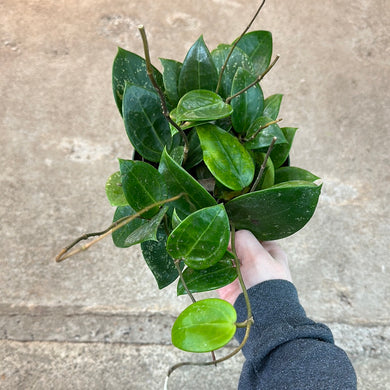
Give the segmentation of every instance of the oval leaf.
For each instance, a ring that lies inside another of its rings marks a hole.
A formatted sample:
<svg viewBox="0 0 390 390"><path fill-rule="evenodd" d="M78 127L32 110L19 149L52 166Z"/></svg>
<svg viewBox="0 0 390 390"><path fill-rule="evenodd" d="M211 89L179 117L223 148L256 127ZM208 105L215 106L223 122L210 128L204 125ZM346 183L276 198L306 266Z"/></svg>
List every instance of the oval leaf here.
<svg viewBox="0 0 390 390"><path fill-rule="evenodd" d="M183 273L183 277L190 292L195 293L209 291L217 289L232 283L237 277L237 273L236 269L233 265L231 260L222 260L207 269L197 270L187 267ZM177 288L177 295L181 295L186 294L186 291L181 280L179 280Z"/></svg>
<svg viewBox="0 0 390 390"><path fill-rule="evenodd" d="M180 97L192 90L200 89L215 90L217 85L218 77L217 70L212 59L209 51L203 39L202 35L190 49L185 58L179 77L179 84L178 88Z"/></svg>
<svg viewBox="0 0 390 390"><path fill-rule="evenodd" d="M163 207L158 214L154 216L151 220L146 220L139 218L134 219L124 226L112 233L113 242L118 247L125 248L150 240L157 240L156 236L158 228L162 220L169 207ZM113 223L124 217L130 216L136 213L130 206L125 206L123 207L118 207L114 215Z"/></svg>
<svg viewBox="0 0 390 390"><path fill-rule="evenodd" d="M202 208L215 205L216 201L192 176L172 159L164 149L161 159L160 164L158 168L167 187L168 197L172 197L184 193L188 195L182 197L175 201L169 204L176 208L180 216L187 216L193 212Z"/></svg>
<svg viewBox="0 0 390 390"><path fill-rule="evenodd" d="M272 124L264 128L259 132L258 131L261 127L265 126L269 123L273 121L273 119L267 117L261 116L253 123L247 133L245 147L248 149L259 149L268 148L272 141L275 136L277 139L274 145L287 143L283 133L280 128L277 124Z"/></svg>
<svg viewBox="0 0 390 390"><path fill-rule="evenodd" d="M118 48L117 54L114 60L112 72L112 84L115 101L120 112L122 115L122 102L126 83L132 84L154 91L154 88L147 74L146 65L145 60L139 56L133 53L120 48ZM153 67L154 76L159 86L162 87L163 83L161 74L157 69Z"/></svg>
<svg viewBox="0 0 390 390"><path fill-rule="evenodd" d="M264 102L263 94L259 85L257 84L244 93L231 100L231 106L233 107L232 122L234 130L238 133L245 133L256 119L262 115ZM256 78L249 72L243 68L239 68L236 73L233 80L231 94L232 96L252 83Z"/></svg>
<svg viewBox="0 0 390 390"><path fill-rule="evenodd" d="M227 98L231 92L233 79L237 71L240 67L248 71L253 74L253 65L249 58L247 54L239 48L235 47L230 57L223 74L222 79L220 90L218 92L223 98ZM219 74L221 69L224 64L229 53L231 49L231 45L221 44L214 50L213 50L211 54Z"/></svg>
<svg viewBox="0 0 390 390"><path fill-rule="evenodd" d="M236 311L232 305L224 300L213 298L198 301L186 308L179 316L174 323L171 336L173 345L182 350L189 352L209 352L217 349L227 344L235 334L236 328L235 324L237 317Z"/></svg>
<svg viewBox="0 0 390 390"><path fill-rule="evenodd" d="M270 187L274 185L275 173L275 171L273 163L271 158L268 158L266 164L262 177L256 188L256 190L265 189ZM261 152L260 152L256 151L254 151L254 158L256 165L256 175L259 172L266 156L266 154Z"/></svg>
<svg viewBox="0 0 390 390"><path fill-rule="evenodd" d="M233 111L232 107L228 104L226 104L220 96L213 92L208 90L192 90L184 95L179 102L175 112L176 120L180 122L185 121L204 121L220 119L229 116Z"/></svg>
<svg viewBox="0 0 390 390"><path fill-rule="evenodd" d="M263 190L246 194L238 197L232 200L225 205L229 218L234 224L237 229L245 229L250 230L260 241L275 240L280 239L291 235L301 229L310 219L314 213L320 195L321 187L311 183L306 182L296 183L293 182L287 185L280 185Z"/></svg>
<svg viewBox="0 0 390 390"><path fill-rule="evenodd" d="M160 61L164 68L163 75L163 81L166 95L170 103L175 107L179 101L178 84L179 76L181 71L182 65L181 63L174 60L160 58Z"/></svg>
<svg viewBox="0 0 390 390"><path fill-rule="evenodd" d="M122 178L122 185L125 196L129 204L134 210L139 211L155 203L167 198L167 193L165 184L161 175L154 167L147 163L140 161L125 160L119 159ZM159 207L155 207L141 215L145 218L151 218L159 211Z"/></svg>
<svg viewBox="0 0 390 390"><path fill-rule="evenodd" d="M238 140L238 139L215 125L209 124L196 127L203 152L203 158L205 163L215 178L225 186L233 190L240 190L247 186L252 182L254 175L254 164L252 159L248 152Z"/></svg>
<svg viewBox="0 0 390 390"><path fill-rule="evenodd" d="M228 245L230 234L229 221L223 205L221 204L199 210L185 218L172 232L168 238L167 243L167 251L174 259L183 259L188 266L195 269L203 269L211 266L219 261L225 253Z"/></svg>
<svg viewBox="0 0 390 390"><path fill-rule="evenodd" d="M123 101L123 115L126 131L130 141L139 154L150 161L159 162L164 147L170 148L172 141L171 132L168 122L161 111L161 102L157 94L144 88L129 84L127 84L125 89Z"/></svg>
<svg viewBox="0 0 390 390"><path fill-rule="evenodd" d="M296 180L303 181L312 182L321 179L310 172L301 168L295 167L281 167L275 171L275 184L291 181L298 181Z"/></svg>
<svg viewBox="0 0 390 390"><path fill-rule="evenodd" d="M257 76L262 74L267 68L269 66L272 54L272 34L268 31L254 31L244 35L240 40L236 46L246 53L249 59L253 64L254 70L254 74Z"/></svg>
<svg viewBox="0 0 390 390"><path fill-rule="evenodd" d="M268 117L274 120L276 120L279 113L281 103L283 95L281 94L274 94L266 99L264 103L264 107L263 116Z"/></svg>
<svg viewBox="0 0 390 390"><path fill-rule="evenodd" d="M167 236L163 227L160 226L157 232L157 241L150 241L142 242L141 245L142 254L158 285L159 289L165 288L178 278L178 272L174 264L174 260L169 255L166 250L166 244ZM181 270L184 266L184 262L180 264Z"/></svg>
<svg viewBox="0 0 390 390"><path fill-rule="evenodd" d="M272 150L271 154L271 158L274 164L274 167L277 168L281 166L287 160L293 141L297 128L285 127L280 129L288 143L276 144Z"/></svg>
<svg viewBox="0 0 390 390"><path fill-rule="evenodd" d="M120 172L118 171L111 175L108 179L106 183L105 188L106 194L111 206L125 206L129 204L126 199L123 191Z"/></svg>

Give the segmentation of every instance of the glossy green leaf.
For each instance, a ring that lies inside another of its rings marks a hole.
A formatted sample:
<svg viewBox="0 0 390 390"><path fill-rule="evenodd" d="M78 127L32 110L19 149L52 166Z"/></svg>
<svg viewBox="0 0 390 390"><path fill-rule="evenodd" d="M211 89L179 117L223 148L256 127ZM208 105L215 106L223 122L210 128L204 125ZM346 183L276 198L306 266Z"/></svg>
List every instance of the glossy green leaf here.
<svg viewBox="0 0 390 390"><path fill-rule="evenodd" d="M175 107L179 100L178 85L180 72L181 72L182 65L180 62L173 60L160 58L160 61L164 69L163 74L163 81L165 90L165 94L169 102Z"/></svg>
<svg viewBox="0 0 390 390"><path fill-rule="evenodd" d="M231 93L233 79L237 71L240 67L248 71L253 74L253 65L248 56L245 52L240 49L241 48L236 47L232 53L227 64L224 72L222 78L221 86L218 92L223 98L227 98ZM212 51L211 55L219 73L226 60L227 57L231 49L231 45L221 44L216 49Z"/></svg>
<svg viewBox="0 0 390 390"><path fill-rule="evenodd" d="M234 224L237 229L245 229L249 230L261 241L280 239L291 235L301 229L311 218L315 210L321 190L321 186L306 182L293 183L286 185L280 185L263 190L246 194L238 197L225 204L226 209L230 219Z"/></svg>
<svg viewBox="0 0 390 390"><path fill-rule="evenodd" d="M187 267L183 273L183 277L190 292L195 293L209 291L217 289L232 283L237 277L237 272L231 260L220 260L218 263L206 269L197 270ZM177 288L177 295L181 295L186 294L186 291L181 280L179 280Z"/></svg>
<svg viewBox="0 0 390 390"><path fill-rule="evenodd" d="M212 59L209 51L203 39L202 35L190 49L184 60L180 74L178 88L180 97L192 90L203 89L215 91L218 78L217 70Z"/></svg>
<svg viewBox="0 0 390 390"><path fill-rule="evenodd" d="M127 134L132 144L139 154L148 160L157 163L160 159L162 151L165 147L170 148L172 141L171 132L167 121L161 111L161 101L156 93L134 85L127 84L125 89L123 101L123 114L124 122Z"/></svg>
<svg viewBox="0 0 390 390"><path fill-rule="evenodd" d="M171 221L172 223L172 229L175 229L182 221L180 217L178 215L176 211L176 209L173 210Z"/></svg>
<svg viewBox="0 0 390 390"><path fill-rule="evenodd" d="M141 243L141 248L143 256L149 268L153 274L160 290L164 288L176 280L178 276L178 272L174 264L174 260L170 257L166 250L166 244L167 236L163 227L160 226L157 232L157 241L148 241ZM184 263L180 263L180 268L184 268Z"/></svg>
<svg viewBox="0 0 390 390"><path fill-rule="evenodd" d="M197 131L203 152L204 162L215 178L225 186L233 190L239 190L247 186L252 182L254 175L254 163L249 153L235 137L218 127L211 124L208 124L197 127Z"/></svg>
<svg viewBox="0 0 390 390"><path fill-rule="evenodd" d="M231 119L234 130L238 133L245 133L256 119L262 115L264 102L263 94L259 85L257 84L244 93L233 99L232 98L231 105L234 109ZM242 90L253 82L256 78L248 71L239 67L233 79L232 85L231 96Z"/></svg>
<svg viewBox="0 0 390 390"><path fill-rule="evenodd" d="M146 207L167 198L167 190L163 179L161 175L154 167L147 163L140 161L125 160L119 159L122 179L122 186L126 199L131 207L136 211L140 211ZM159 211L159 207L155 207L141 215L145 218L151 218Z"/></svg>
<svg viewBox="0 0 390 390"><path fill-rule="evenodd" d="M177 146L170 151L170 155L175 162L181 166L184 158L184 147L182 146Z"/></svg>
<svg viewBox="0 0 390 390"><path fill-rule="evenodd" d="M147 241L152 240L156 241L157 230L160 224L162 219L169 208L166 206L161 209L152 219L148 220L137 218L129 222L129 223L112 233L113 242L118 247L125 248ZM134 215L136 212L129 206L118 207L114 215L113 222L115 222L124 217Z"/></svg>
<svg viewBox="0 0 390 390"><path fill-rule="evenodd" d="M180 216L186 216L199 209L206 207L215 205L216 201L187 171L180 166L164 151L161 158L159 169L167 188L168 193L168 197L172 197L184 193L188 195L182 197L175 201L170 203L171 206L176 208Z"/></svg>
<svg viewBox="0 0 390 390"><path fill-rule="evenodd" d="M154 91L154 88L147 74L145 60L139 56L133 53L118 47L118 51L113 64L112 75L112 82L114 97L120 113L122 114L122 101L126 84L128 83ZM155 78L159 86L163 86L162 76L156 68L153 68Z"/></svg>
<svg viewBox="0 0 390 390"><path fill-rule="evenodd" d="M275 171L272 159L268 158L267 161L262 177L257 187L256 186L256 190L265 189L270 187L274 185L275 175ZM258 152L256 149L254 152L254 158L256 165L256 176L260 170L265 158L266 154L267 153Z"/></svg>
<svg viewBox="0 0 390 390"><path fill-rule="evenodd" d="M220 260L226 251L228 245L230 234L229 221L224 206L221 204L199 210L185 218L172 232L168 238L167 243L167 251L174 259L183 259L187 266L196 269L203 269L211 266Z"/></svg>
<svg viewBox="0 0 390 390"><path fill-rule="evenodd" d="M119 171L111 175L108 179L105 186L106 195L112 207L113 206L125 206L129 204L126 199L122 188L121 175Z"/></svg>
<svg viewBox="0 0 390 390"><path fill-rule="evenodd" d="M237 45L237 47L247 54L249 59L253 64L254 75L261 75L267 68L269 66L272 54L272 34L268 31L254 31L244 35L240 40Z"/></svg>
<svg viewBox="0 0 390 390"><path fill-rule="evenodd" d="M245 142L245 147L248 149L258 149L267 148L271 144L273 137L278 137L274 145L285 143L287 143L283 133L280 128L277 124L273 124L263 129L257 134L255 138L251 139L250 138L256 134L259 128L268 124L273 121L272 119L267 117L261 116L254 122L250 128L247 133L246 139L250 139L248 142Z"/></svg>
<svg viewBox="0 0 390 390"><path fill-rule="evenodd" d="M280 129L288 142L281 144L276 144L273 149L271 153L271 158L274 164L274 167L277 168L281 166L285 162L288 157L293 141L297 128L285 127Z"/></svg>
<svg viewBox="0 0 390 390"><path fill-rule="evenodd" d="M176 119L178 122L187 121L204 121L220 119L229 116L233 110L229 104L226 104L220 96L213 92L208 90L192 90L185 94L180 100L175 112Z"/></svg>
<svg viewBox="0 0 390 390"><path fill-rule="evenodd" d="M198 301L186 308L179 316L174 323L171 336L173 345L182 350L190 352L209 352L217 349L227 344L235 334L236 328L235 324L237 317L236 311L232 305L224 300L213 298Z"/></svg>
<svg viewBox="0 0 390 390"><path fill-rule="evenodd" d="M266 99L264 103L264 107L263 116L276 120L278 116L282 99L283 95L281 94L275 94L270 96Z"/></svg>
<svg viewBox="0 0 390 390"><path fill-rule="evenodd" d="M184 164L184 168L188 170L197 165L203 160L203 151L202 151L198 135L197 134L196 129L192 129L188 134L189 149L188 152L187 158Z"/></svg>
<svg viewBox="0 0 390 390"><path fill-rule="evenodd" d="M302 181L313 182L319 179L319 177L304 169L296 167L292 167L284 167L278 168L275 172L275 184L291 181L298 181L296 180Z"/></svg>

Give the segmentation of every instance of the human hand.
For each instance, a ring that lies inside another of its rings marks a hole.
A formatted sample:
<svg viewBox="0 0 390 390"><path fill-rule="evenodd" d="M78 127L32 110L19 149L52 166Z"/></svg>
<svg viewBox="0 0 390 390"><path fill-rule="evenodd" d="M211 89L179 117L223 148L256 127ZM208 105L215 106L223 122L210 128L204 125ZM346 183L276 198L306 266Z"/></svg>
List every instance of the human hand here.
<svg viewBox="0 0 390 390"><path fill-rule="evenodd" d="M241 263L241 271L245 285L247 289L267 280L282 279L292 281L291 275L289 270L287 256L280 246L275 241L268 241L260 243L254 235L249 231L245 230L235 232L235 247L237 255ZM218 290L219 297L233 304L242 291L238 278L234 282Z"/></svg>

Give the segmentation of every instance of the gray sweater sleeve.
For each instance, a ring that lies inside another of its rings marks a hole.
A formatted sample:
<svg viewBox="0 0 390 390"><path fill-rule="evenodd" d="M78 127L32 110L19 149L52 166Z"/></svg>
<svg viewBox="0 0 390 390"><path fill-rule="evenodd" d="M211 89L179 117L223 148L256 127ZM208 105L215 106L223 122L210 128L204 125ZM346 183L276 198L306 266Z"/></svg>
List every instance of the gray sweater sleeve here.
<svg viewBox="0 0 390 390"><path fill-rule="evenodd" d="M271 280L258 284L248 290L254 321L249 338L243 349L243 353L246 359L242 370L238 390L253 390L257 389L266 390L349 390L356 389L356 375L349 359L343 350L334 345L332 333L327 326L314 322L306 317L305 311L299 302L297 292L293 284L284 280ZM238 316L238 321L244 321L247 315L245 301L242 293L237 299L235 306ZM240 343L245 334L245 328L237 328L236 337Z"/></svg>

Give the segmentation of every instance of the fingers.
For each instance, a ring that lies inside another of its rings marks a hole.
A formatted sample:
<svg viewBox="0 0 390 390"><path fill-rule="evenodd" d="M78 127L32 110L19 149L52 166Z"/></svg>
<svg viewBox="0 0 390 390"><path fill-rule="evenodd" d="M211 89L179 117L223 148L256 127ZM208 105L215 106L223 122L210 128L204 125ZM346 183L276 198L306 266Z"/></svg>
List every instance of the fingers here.
<svg viewBox="0 0 390 390"><path fill-rule="evenodd" d="M275 260L283 263L286 264L288 263L288 259L286 254L283 250L279 244L274 241L265 241L261 243L264 248Z"/></svg>
<svg viewBox="0 0 390 390"><path fill-rule="evenodd" d="M235 248L239 259L244 262L249 262L253 261L257 258L267 256L267 251L260 243L257 239L250 231L245 230L241 230L235 233Z"/></svg>
<svg viewBox="0 0 390 390"><path fill-rule="evenodd" d="M256 237L249 231L245 230L240 230L235 233L235 248L237 256L240 260L241 264L241 273L247 288L254 286L259 283L269 280L276 279L283 279L292 281L288 265L287 256L280 246L274 241L267 241L260 243ZM237 279L236 281L218 291L221 297L233 304L237 296L241 293L241 289Z"/></svg>

